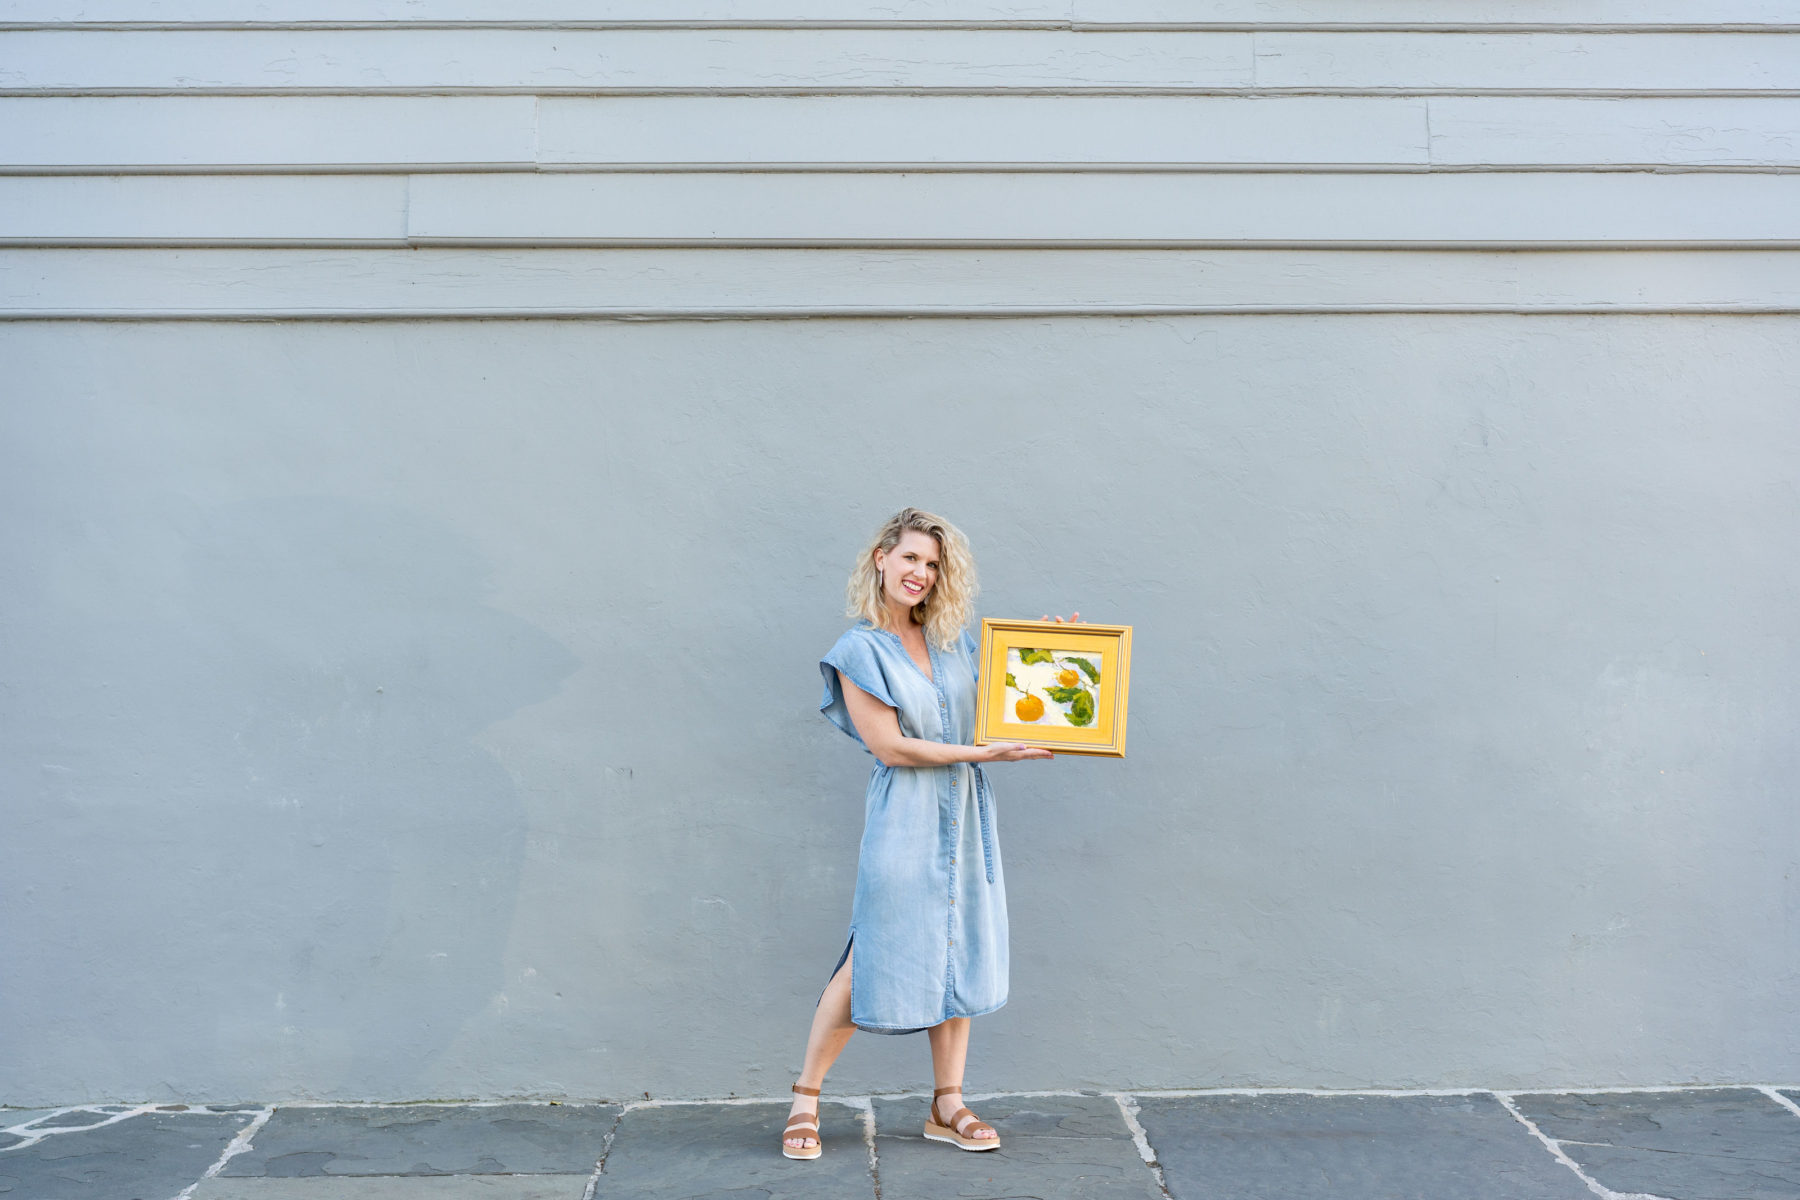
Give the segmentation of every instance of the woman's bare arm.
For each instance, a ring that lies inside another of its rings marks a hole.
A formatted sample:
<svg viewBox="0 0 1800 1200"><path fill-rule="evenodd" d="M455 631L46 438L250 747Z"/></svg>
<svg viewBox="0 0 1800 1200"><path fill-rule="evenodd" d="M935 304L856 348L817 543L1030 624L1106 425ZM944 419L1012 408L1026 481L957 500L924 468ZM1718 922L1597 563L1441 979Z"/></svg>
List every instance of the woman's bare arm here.
<svg viewBox="0 0 1800 1200"><path fill-rule="evenodd" d="M863 742L880 762L889 767L911 767L948 765L961 762L991 762L1053 757L1052 751L1028 747L1021 743L995 743L983 746L967 746L906 737L901 733L896 710L855 685L839 670L838 676L851 720Z"/></svg>

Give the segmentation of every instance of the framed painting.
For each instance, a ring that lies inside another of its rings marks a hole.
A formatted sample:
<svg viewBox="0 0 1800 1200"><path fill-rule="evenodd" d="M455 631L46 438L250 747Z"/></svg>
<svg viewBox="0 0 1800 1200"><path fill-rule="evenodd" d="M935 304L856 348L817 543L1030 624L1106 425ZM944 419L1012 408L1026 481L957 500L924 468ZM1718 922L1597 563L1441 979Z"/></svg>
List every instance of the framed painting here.
<svg viewBox="0 0 1800 1200"><path fill-rule="evenodd" d="M1059 752L1116 757L1125 756L1130 666L1131 626L986 619L981 624L978 717L975 744L1018 742Z"/></svg>

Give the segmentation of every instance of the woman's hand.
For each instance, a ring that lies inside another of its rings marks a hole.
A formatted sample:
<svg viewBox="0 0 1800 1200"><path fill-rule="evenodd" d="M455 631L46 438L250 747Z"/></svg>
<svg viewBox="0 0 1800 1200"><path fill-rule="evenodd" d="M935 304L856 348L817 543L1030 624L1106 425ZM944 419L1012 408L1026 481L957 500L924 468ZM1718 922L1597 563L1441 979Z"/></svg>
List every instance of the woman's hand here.
<svg viewBox="0 0 1800 1200"><path fill-rule="evenodd" d="M983 754L979 761L990 762L1006 762L1030 759L1046 759L1055 757L1053 752L1047 749L1036 748L1020 743L994 743L976 748Z"/></svg>
<svg viewBox="0 0 1800 1200"><path fill-rule="evenodd" d="M1053 617L1045 615L1039 619L1047 621L1053 621L1059 623L1065 623L1065 619L1060 615ZM1079 611L1071 614L1066 623L1081 623L1079 613Z"/></svg>

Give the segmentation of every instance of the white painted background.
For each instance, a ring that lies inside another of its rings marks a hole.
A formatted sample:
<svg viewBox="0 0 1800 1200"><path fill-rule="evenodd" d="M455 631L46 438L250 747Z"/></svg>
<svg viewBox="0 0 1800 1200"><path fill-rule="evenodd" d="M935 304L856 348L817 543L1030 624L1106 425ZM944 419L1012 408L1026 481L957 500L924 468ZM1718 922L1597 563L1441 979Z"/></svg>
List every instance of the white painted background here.
<svg viewBox="0 0 1800 1200"><path fill-rule="evenodd" d="M780 1093L845 921L862 764L811 716L812 659L832 637L842 562L887 508L926 502L971 527L1001 616L1077 602L1170 647L1141 668L1132 761L1002 781L1019 906L1015 1004L986 1022L973 1069L997 1086L1483 1085L1790 1081L1795 1076L1794 689L1800 304L1800 9L1777 0L826 2L0 0L0 464L8 480L4 955L23 984L0 989L0 1101ZM668 640L664 669L711 690L720 661L774 684L767 720L681 728L692 694L648 686L622 740L609 663L653 664L644 631ZM1106 451L1078 493L1003 477L984 448L1067 436L1086 421ZM419 637L403 735L369 716L360 689ZM923 1047L883 1041L845 1058L844 1086L903 1086ZM1021 551L1067 538L1109 548L1070 576ZM716 590L770 562L748 617ZM1096 795L1144 819L1093 820ZM484 705L470 679L515 681Z"/></svg>

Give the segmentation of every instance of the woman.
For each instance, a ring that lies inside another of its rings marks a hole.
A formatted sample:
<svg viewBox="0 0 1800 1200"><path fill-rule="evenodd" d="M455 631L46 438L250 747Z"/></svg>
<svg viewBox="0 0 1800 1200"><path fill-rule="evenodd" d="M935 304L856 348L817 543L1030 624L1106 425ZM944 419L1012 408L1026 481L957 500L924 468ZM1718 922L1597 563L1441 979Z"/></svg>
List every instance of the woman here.
<svg viewBox="0 0 1800 1200"><path fill-rule="evenodd" d="M816 1099L827 1071L857 1028L894 1034L928 1031L937 1086L923 1136L975 1151L999 1148L998 1133L961 1104L970 1019L1005 1004L1008 982L1007 918L995 815L981 763L1054 757L1018 742L973 747L978 672L975 642L966 630L976 586L973 562L962 532L936 515L908 507L886 523L859 559L848 584L849 615L860 618L822 660L825 716L879 759L869 782L849 941L818 1003L781 1148L789 1158L812 1159L821 1154Z"/></svg>

